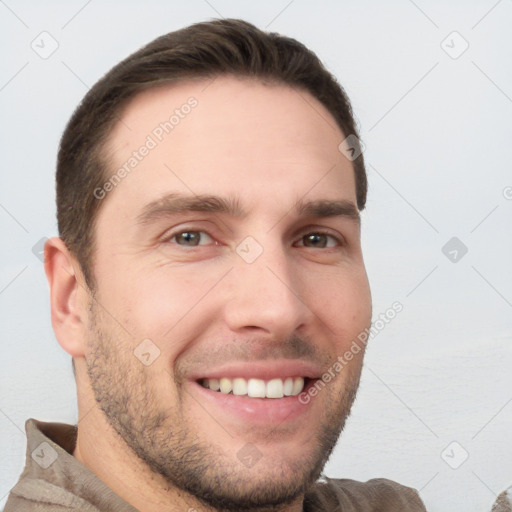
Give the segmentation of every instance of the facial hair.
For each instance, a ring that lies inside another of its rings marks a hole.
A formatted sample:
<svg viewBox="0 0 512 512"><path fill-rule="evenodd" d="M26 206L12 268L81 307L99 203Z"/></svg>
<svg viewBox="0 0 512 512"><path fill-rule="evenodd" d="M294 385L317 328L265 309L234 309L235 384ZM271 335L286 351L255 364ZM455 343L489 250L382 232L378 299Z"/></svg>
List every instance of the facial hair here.
<svg viewBox="0 0 512 512"><path fill-rule="evenodd" d="M127 334L96 306L93 299L89 306L89 349L86 359L87 371L96 402L113 429L133 452L154 473L162 476L169 485L169 489L179 489L198 499L207 510L233 512L238 511L267 512L281 510L285 506L298 500L318 479L337 442L356 396L361 370L360 364L343 370L351 372L343 391L337 391L334 386L327 385L320 393L330 393L319 428L312 432L308 444L302 448L302 454L290 460L288 454L272 453L272 457L259 460L253 471L247 471L238 459L225 452L220 445L202 438L200 428L187 417L184 392L167 372L162 372L162 379L168 378L168 385L176 387L177 399L174 404L165 405L155 389L154 378L134 355L132 344ZM304 423L303 428L310 428Z"/></svg>

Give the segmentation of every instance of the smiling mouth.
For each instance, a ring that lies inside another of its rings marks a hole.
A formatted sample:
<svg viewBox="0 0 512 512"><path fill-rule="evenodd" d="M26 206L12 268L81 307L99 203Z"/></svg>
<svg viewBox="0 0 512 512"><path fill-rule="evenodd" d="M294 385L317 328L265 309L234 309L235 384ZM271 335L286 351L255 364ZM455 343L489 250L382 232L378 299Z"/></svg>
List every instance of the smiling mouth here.
<svg viewBox="0 0 512 512"><path fill-rule="evenodd" d="M314 380L307 377L289 377L284 379L278 378L267 380L252 378L248 379L242 378L199 379L197 382L204 388L223 394L229 394L254 398L260 398L281 399L285 397L296 396L302 392Z"/></svg>

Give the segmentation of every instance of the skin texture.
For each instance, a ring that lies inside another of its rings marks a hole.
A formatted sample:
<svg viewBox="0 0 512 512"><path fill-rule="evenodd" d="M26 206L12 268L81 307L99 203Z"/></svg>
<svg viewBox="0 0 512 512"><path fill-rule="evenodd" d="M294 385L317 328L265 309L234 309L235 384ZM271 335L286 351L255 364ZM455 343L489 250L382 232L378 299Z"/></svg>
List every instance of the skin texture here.
<svg viewBox="0 0 512 512"><path fill-rule="evenodd" d="M192 374L230 362L293 359L312 361L325 372L371 322L371 296L360 245L360 226L349 217L298 217L293 208L298 200L345 200L356 204L355 182L352 164L337 149L344 136L327 110L306 91L226 76L210 80L189 81L146 91L129 102L108 142L109 166L115 173L169 115L193 96L198 104L104 197L95 228L96 246L93 271L98 285L94 295L86 287L78 264L58 237L47 241L45 267L51 289L52 321L59 344L75 358L79 412L78 437L74 455L124 499L143 512L208 510L301 511L304 492L318 477L339 436L356 395L364 352L360 351L342 371L311 400L306 413L277 425L249 424L202 401L190 379ZM167 193L233 195L248 215L238 218L225 213L191 212L160 218L142 226L135 221L144 206ZM235 249L249 235L264 251L253 263L246 262ZM144 365L133 353L145 338L161 352L149 366ZM261 457L252 468L242 464L237 454L248 442L257 447ZM313 243L306 234L327 232Z"/></svg>

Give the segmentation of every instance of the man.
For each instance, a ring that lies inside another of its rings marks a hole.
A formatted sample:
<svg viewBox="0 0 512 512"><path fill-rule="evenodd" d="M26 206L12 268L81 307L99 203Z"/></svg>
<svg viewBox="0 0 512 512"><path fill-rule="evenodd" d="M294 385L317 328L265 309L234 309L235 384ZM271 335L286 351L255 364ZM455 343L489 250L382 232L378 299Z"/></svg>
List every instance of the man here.
<svg viewBox="0 0 512 512"><path fill-rule="evenodd" d="M45 245L45 269L50 286L53 329L61 346L72 356L77 386L79 417L77 426L27 420L27 467L10 495L4 512L61 510L156 511L425 511L416 491L382 478L363 482L319 477L340 435L357 392L365 347L360 336L371 324L371 296L361 250L359 210L365 207L367 185L363 158L350 104L342 88L309 50L295 40L264 32L241 20L221 20L198 24L159 38L118 64L89 91L69 122L61 142L57 172L58 237Z"/></svg>

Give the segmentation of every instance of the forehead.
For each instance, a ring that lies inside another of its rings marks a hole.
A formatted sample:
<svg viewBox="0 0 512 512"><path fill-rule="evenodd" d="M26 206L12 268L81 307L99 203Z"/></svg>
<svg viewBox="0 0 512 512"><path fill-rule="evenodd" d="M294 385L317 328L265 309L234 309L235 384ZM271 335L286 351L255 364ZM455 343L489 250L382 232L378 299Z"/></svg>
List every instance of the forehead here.
<svg viewBox="0 0 512 512"><path fill-rule="evenodd" d="M168 192L207 194L235 194L248 203L261 201L262 196L271 199L274 193L282 195L285 191L294 200L307 193L328 196L321 198L355 200L355 183L353 167L337 148L345 137L326 108L306 91L279 84L264 83L253 79L222 76L214 79L195 79L150 89L138 95L127 104L111 134L106 146L111 176L117 173L122 175L109 194L108 202L124 202L125 206L143 205Z"/></svg>

